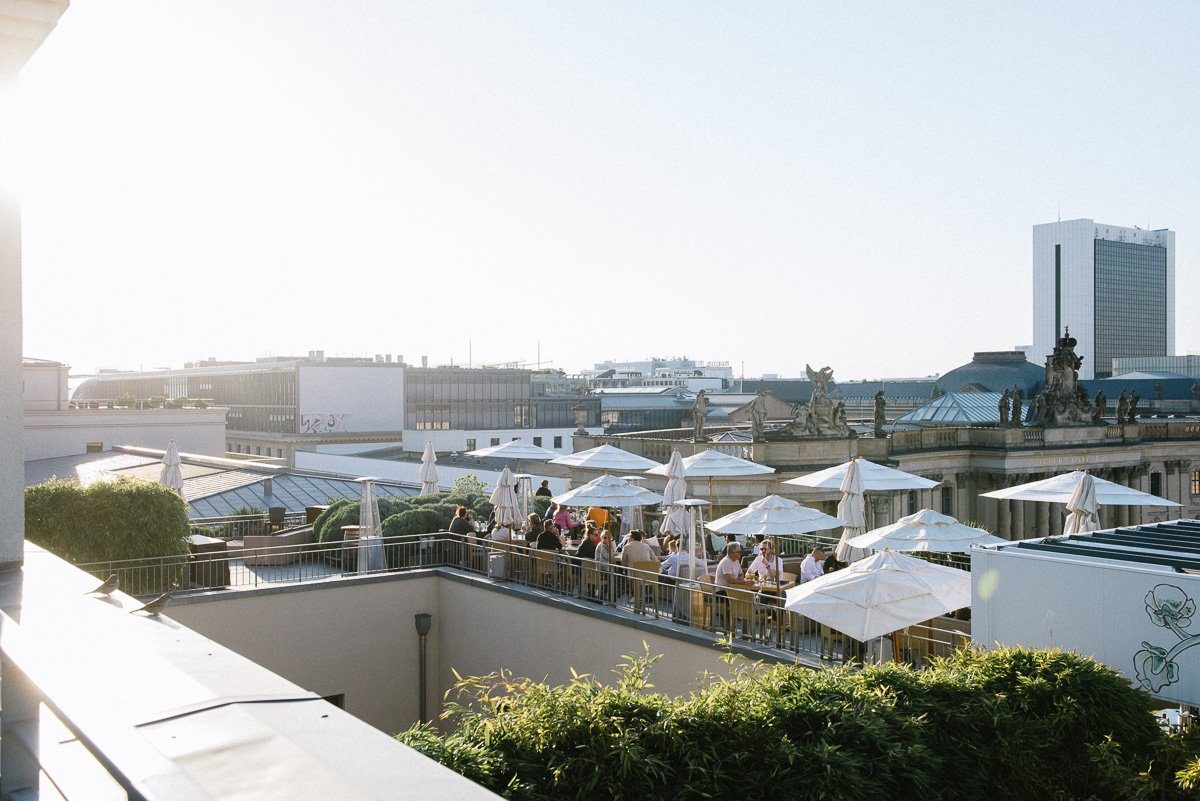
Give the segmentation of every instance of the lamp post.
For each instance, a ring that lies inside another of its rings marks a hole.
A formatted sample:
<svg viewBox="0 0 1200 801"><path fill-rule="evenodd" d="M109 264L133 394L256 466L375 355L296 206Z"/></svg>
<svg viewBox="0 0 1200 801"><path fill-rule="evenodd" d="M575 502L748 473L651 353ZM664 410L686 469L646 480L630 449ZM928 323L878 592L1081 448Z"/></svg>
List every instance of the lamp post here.
<svg viewBox="0 0 1200 801"><path fill-rule="evenodd" d="M414 622L419 638L419 718L421 723L428 723L426 695L427 677L427 637L431 629L432 617L429 613L417 613Z"/></svg>

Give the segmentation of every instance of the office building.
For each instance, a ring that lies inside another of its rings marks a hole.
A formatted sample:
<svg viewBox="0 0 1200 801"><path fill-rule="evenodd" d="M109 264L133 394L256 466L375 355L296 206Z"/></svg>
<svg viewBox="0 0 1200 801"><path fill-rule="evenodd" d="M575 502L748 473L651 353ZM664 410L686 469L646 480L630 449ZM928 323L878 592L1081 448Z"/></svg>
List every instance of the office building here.
<svg viewBox="0 0 1200 801"><path fill-rule="evenodd" d="M1065 328L1079 341L1075 351L1084 358L1080 379L1111 377L1115 358L1174 356L1174 299L1175 233L1167 229L1148 230L1099 224L1087 218L1033 226L1033 355L1040 359L1050 354Z"/></svg>

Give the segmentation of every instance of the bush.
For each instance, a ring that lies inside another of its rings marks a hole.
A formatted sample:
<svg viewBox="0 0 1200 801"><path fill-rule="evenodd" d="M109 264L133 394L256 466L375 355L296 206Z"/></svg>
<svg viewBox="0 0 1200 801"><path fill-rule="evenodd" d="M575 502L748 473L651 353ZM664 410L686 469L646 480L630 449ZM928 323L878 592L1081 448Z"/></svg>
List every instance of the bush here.
<svg viewBox="0 0 1200 801"><path fill-rule="evenodd" d="M339 499L331 504L318 518L314 523L314 533L320 543L341 543L343 539L342 526L359 525L361 502L357 499ZM398 513L412 508L412 499L400 497L383 497L377 499L381 520Z"/></svg>
<svg viewBox="0 0 1200 801"><path fill-rule="evenodd" d="M182 576L181 566L189 551L186 537L190 534L186 505L178 494L156 483L121 477L117 480L97 482L85 488L71 482L54 480L25 489L26 536L32 542L74 564L144 559L156 568L134 571L122 577L122 590L134 594L164 591ZM180 557L179 567L157 568L162 557Z"/></svg>
<svg viewBox="0 0 1200 801"><path fill-rule="evenodd" d="M531 511L539 515L540 518L545 518L546 512L551 502L549 497L545 496L535 496L533 500Z"/></svg>
<svg viewBox="0 0 1200 801"><path fill-rule="evenodd" d="M461 704L448 703L446 717L455 724L445 735L418 725L397 738L505 797L516 799L882 798L961 799L1068 799L1183 798L1180 781L1191 780L1196 743L1162 734L1151 714L1151 698L1104 665L1061 651L1000 649L986 652L965 650L920 671L897 665L815 671L787 664L746 671L733 680L715 680L692 694L675 699L647 692L646 674L654 659L630 658L610 687L584 675L560 687L498 674L459 683Z"/></svg>
<svg viewBox="0 0 1200 801"><path fill-rule="evenodd" d="M406 510L390 516L382 522L384 536L402 536L426 534L442 530L442 517L436 509L427 507Z"/></svg>

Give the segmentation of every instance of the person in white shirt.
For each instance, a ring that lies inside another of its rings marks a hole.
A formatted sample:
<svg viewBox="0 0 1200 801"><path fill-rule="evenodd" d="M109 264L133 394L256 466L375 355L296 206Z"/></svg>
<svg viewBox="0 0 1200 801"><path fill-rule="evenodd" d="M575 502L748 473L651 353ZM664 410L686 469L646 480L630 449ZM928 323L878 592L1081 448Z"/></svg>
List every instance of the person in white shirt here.
<svg viewBox="0 0 1200 801"><path fill-rule="evenodd" d="M824 575L824 561L826 557L826 553L822 547L816 546L802 562L800 574L800 582L801 584Z"/></svg>
<svg viewBox="0 0 1200 801"><path fill-rule="evenodd" d="M759 582L767 582L776 583L782 580L783 566L782 559L774 554L772 542L765 539L759 546L759 553L749 567L747 571L747 576L756 576Z"/></svg>
<svg viewBox="0 0 1200 801"><path fill-rule="evenodd" d="M735 541L726 546L725 555L718 564L715 575L715 582L718 594L723 594L725 590L731 586L738 587L754 587L753 581L742 578L741 561L741 545Z"/></svg>
<svg viewBox="0 0 1200 801"><path fill-rule="evenodd" d="M705 565L693 556L688 555L682 547L683 543L678 540L672 540L669 546L670 552L661 567L661 573L673 578L680 578L699 577L705 571Z"/></svg>

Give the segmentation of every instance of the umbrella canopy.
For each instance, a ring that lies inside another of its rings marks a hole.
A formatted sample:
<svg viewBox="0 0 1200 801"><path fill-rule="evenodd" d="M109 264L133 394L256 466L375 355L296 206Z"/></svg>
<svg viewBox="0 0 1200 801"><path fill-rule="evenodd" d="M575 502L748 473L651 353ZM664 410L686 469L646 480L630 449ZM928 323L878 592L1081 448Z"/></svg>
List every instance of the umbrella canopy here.
<svg viewBox="0 0 1200 801"><path fill-rule="evenodd" d="M438 494L438 477L436 467L437 459L431 441L427 441L421 462L419 477L421 484L421 495L427 495Z"/></svg>
<svg viewBox="0 0 1200 801"><path fill-rule="evenodd" d="M552 459L549 463L597 470L614 471L630 471L645 470L661 466L659 463L606 444L591 449Z"/></svg>
<svg viewBox="0 0 1200 801"><path fill-rule="evenodd" d="M506 466L501 472L496 485L490 497L490 502L493 504L496 524L511 527L515 526L520 522L521 516L517 496L513 489L517 481Z"/></svg>
<svg viewBox="0 0 1200 801"><path fill-rule="evenodd" d="M374 478L361 478L361 492L360 515L357 548L357 572L373 572L387 569L387 562L383 547L380 515L374 492Z"/></svg>
<svg viewBox="0 0 1200 801"><path fill-rule="evenodd" d="M712 521L706 527L710 530L722 534L775 536L780 535L794 535L829 529L844 525L845 521L804 506L793 500L774 495L770 495L752 503L743 509Z"/></svg>
<svg viewBox="0 0 1200 801"><path fill-rule="evenodd" d="M1096 482L1094 477L1087 473L1078 483L1075 490L1067 504L1069 513L1064 523L1063 533L1067 535L1083 533L1100 529L1099 515L1099 507L1096 496Z"/></svg>
<svg viewBox="0 0 1200 801"><path fill-rule="evenodd" d="M973 544L998 544L1006 541L983 530L959 522L953 517L929 509L904 517L892 524L878 528L849 540L847 544L853 547L877 550L890 549L896 551L933 552L966 552Z"/></svg>
<svg viewBox="0 0 1200 801"><path fill-rule="evenodd" d="M552 501L561 505L582 507L593 506L624 507L642 506L663 503L664 497L617 477L604 475L588 483L552 498Z"/></svg>
<svg viewBox="0 0 1200 801"><path fill-rule="evenodd" d="M539 447L521 440L513 440L502 444L466 452L466 456L487 457L517 460L546 461L560 457L559 453Z"/></svg>
<svg viewBox="0 0 1200 801"><path fill-rule="evenodd" d="M170 440L162 461L163 466L160 475L160 484L181 494L183 489L183 478L181 470L181 460L176 443L174 439Z"/></svg>
<svg viewBox="0 0 1200 801"><path fill-rule="evenodd" d="M866 528L864 487L859 459L850 462L840 487L843 496L837 507L837 516L845 522L842 535L835 550L835 555L838 561L849 563L861 559L867 555L866 550L849 545L849 540L864 533Z"/></svg>
<svg viewBox="0 0 1200 801"><path fill-rule="evenodd" d="M981 497L1022 500L1065 504L1071 501L1078 485L1087 474L1083 471L1075 471L1050 478L985 493ZM1091 476L1095 486L1096 501L1100 505L1180 506L1181 504L1102 479Z"/></svg>
<svg viewBox="0 0 1200 801"><path fill-rule="evenodd" d="M969 605L971 601L971 577L969 572L930 563L924 560L889 551L882 551L842 569L787 590L785 608L818 621L859 641L866 641Z"/></svg>
<svg viewBox="0 0 1200 801"><path fill-rule="evenodd" d="M715 450L709 449L682 459L683 476L690 478L701 477L729 477L775 473L773 468ZM662 465L646 471L649 474L671 476L670 472L671 462L666 465ZM672 455L672 463L679 452L674 451Z"/></svg>
<svg viewBox="0 0 1200 801"><path fill-rule="evenodd" d="M856 458L847 463L785 481L783 483L822 489L840 489L852 465L858 464L862 486L865 491L881 491L931 489L938 486L938 482L878 464L862 458Z"/></svg>
<svg viewBox="0 0 1200 801"><path fill-rule="evenodd" d="M678 450L673 450L669 461L666 466L668 480L663 494L664 498L663 505L667 509L658 531L664 535L669 533L682 534L694 529L694 523L687 509L670 505L685 498L687 490L682 457Z"/></svg>

